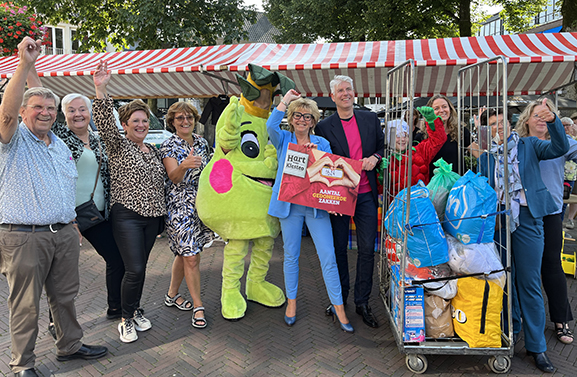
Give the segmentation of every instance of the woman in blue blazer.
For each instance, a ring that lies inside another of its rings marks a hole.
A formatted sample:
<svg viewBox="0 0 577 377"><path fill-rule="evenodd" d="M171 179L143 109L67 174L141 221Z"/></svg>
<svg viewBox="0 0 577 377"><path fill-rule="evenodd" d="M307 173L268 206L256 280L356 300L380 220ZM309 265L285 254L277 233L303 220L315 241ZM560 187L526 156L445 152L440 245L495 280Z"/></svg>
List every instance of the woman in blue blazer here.
<svg viewBox="0 0 577 377"><path fill-rule="evenodd" d="M281 201L278 198L283 171L282 166L285 160L289 142L310 148L317 148L322 151L332 153L328 140L311 134L320 117L316 103L309 99L301 98L298 92L291 90L284 97L281 102L272 112L267 122L267 130L271 141L277 150L279 165L269 208L268 214L280 219L284 248L284 270L286 294L288 299L284 319L287 326L292 326L296 320L296 299L298 287L299 261L303 223L306 223L316 247L328 295L333 306L332 313L338 317L342 330L348 332L355 332L347 319L343 304L341 288L335 256L331 224L327 211ZM290 131L281 130L280 124L288 108L287 115Z"/></svg>
<svg viewBox="0 0 577 377"><path fill-rule="evenodd" d="M550 135L550 140L541 140L536 137L521 137L514 130L507 140L508 155L509 191L511 211L511 250L513 293L513 339L516 340L521 329L521 317L525 338L525 346L528 355L533 357L538 368L545 372L553 372L555 369L545 352L547 347L544 333L546 316L541 289L541 264L544 248L543 217L555 211L557 206L541 177L539 161L557 158L568 152L569 145L562 125L543 100L542 105L534 108L529 116L539 120L547 129ZM479 168L481 173L489 178L489 182L494 186L497 192L500 204L504 204L503 199L503 159L503 144L493 143L490 156L482 155L479 159ZM497 126L503 124L502 114L497 115L489 113L486 117L488 124ZM503 237L505 228L502 223L502 231L495 238Z"/></svg>
<svg viewBox="0 0 577 377"><path fill-rule="evenodd" d="M540 167L542 179L556 203L556 209L543 217L544 229L544 249L541 266L541 276L544 290L548 300L550 319L554 324L558 341L567 344L573 343L573 335L568 323L573 320L572 312L567 292L567 280L561 264L561 256L563 237L562 213L563 199L563 187L565 168L565 162L570 160L577 161L577 142L571 138L567 138L570 146L568 152L560 157L540 162ZM546 125L537 118L531 116L543 105L541 101L532 101L520 116L516 128L520 136L534 136L542 140L547 140L549 136ZM551 100L547 100L547 105L552 112L556 112L554 104ZM555 121L562 125L561 121L556 116Z"/></svg>

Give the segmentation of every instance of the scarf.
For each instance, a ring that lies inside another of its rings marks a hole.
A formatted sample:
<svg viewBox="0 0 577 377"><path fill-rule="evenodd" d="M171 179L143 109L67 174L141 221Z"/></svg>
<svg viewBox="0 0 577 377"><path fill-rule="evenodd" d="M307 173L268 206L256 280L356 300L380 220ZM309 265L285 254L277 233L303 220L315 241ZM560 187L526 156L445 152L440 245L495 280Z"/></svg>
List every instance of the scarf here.
<svg viewBox="0 0 577 377"><path fill-rule="evenodd" d="M517 132L513 131L507 141L508 155L507 153L509 195L511 200L510 204L511 214L511 232L515 231L519 224L519 219L521 200L521 193L523 189L519 171L518 148L519 136ZM505 182L504 166L505 162L504 149L504 145L500 145L493 141L490 151L496 155L497 160L495 166L495 187L498 191L498 199L501 204L505 204L506 197L504 192Z"/></svg>

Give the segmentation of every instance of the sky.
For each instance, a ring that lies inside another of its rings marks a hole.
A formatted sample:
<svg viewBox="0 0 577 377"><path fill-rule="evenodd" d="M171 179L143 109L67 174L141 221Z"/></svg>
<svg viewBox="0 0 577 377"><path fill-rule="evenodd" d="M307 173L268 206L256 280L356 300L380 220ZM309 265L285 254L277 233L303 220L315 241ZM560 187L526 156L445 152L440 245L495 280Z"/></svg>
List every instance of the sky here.
<svg viewBox="0 0 577 377"><path fill-rule="evenodd" d="M244 0L245 5L255 5L257 8L257 10L261 11L263 10L262 3L263 5L263 0ZM486 11L490 14L494 14L502 10L502 6L483 6L482 9Z"/></svg>
<svg viewBox="0 0 577 377"><path fill-rule="evenodd" d="M263 1L261 0L244 0L244 3L247 5L256 5L257 9L258 10L262 11L263 9L262 5Z"/></svg>

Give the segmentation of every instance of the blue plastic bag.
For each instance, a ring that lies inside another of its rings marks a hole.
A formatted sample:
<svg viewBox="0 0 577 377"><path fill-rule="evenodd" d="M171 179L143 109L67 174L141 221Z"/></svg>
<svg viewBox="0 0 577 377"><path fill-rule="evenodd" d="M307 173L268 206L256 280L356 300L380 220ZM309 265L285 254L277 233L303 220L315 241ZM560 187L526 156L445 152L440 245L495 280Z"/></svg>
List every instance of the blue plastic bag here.
<svg viewBox="0 0 577 377"><path fill-rule="evenodd" d="M497 196L495 191L488 183L486 177L480 176L480 172L476 174L469 170L466 174L457 181L450 192L445 211L445 221L443 226L446 232L456 238L464 244L477 243L488 243L493 242L495 227L495 214L497 207Z"/></svg>
<svg viewBox="0 0 577 377"><path fill-rule="evenodd" d="M449 258L448 251L448 247L446 239L433 204L429 198L429 192L421 180L417 184L411 187L410 202L409 230L407 240L407 249L409 257L416 267L428 267L448 262ZM402 239L404 231L406 227L407 202L407 187L396 195L387 212L385 218L385 227L389 235L396 239Z"/></svg>

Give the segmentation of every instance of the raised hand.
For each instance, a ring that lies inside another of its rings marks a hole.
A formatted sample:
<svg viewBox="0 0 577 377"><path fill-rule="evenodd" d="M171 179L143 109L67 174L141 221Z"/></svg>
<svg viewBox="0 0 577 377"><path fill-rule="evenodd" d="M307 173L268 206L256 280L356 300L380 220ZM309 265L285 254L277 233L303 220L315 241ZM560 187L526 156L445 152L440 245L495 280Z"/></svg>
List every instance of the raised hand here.
<svg viewBox="0 0 577 377"><path fill-rule="evenodd" d="M106 94L106 88L111 78L111 74L107 66L107 62L101 59L93 75L93 79L95 87L97 98L105 98Z"/></svg>
<svg viewBox="0 0 577 377"><path fill-rule="evenodd" d="M229 105L225 109L219 119L217 126L217 138L221 147L225 153L236 148L239 144L241 139L240 134L241 119L244 112L244 106L240 105L237 96L231 97Z"/></svg>
<svg viewBox="0 0 577 377"><path fill-rule="evenodd" d="M301 94L296 91L297 90L292 89L288 91L283 98L284 99L282 100L288 104L294 100L301 98Z"/></svg>
<svg viewBox="0 0 577 377"><path fill-rule="evenodd" d="M536 113L539 118L548 123L549 123L553 122L555 118L555 114L554 113L550 111L549 107L547 105L547 99L543 98L540 110Z"/></svg>
<svg viewBox="0 0 577 377"><path fill-rule="evenodd" d="M34 41L31 37L25 37L18 45L18 53L20 61L26 64L34 64L41 52L41 40Z"/></svg>
<svg viewBox="0 0 577 377"><path fill-rule="evenodd" d="M434 111L432 107L424 106L420 107L416 109L423 115L425 119L432 131L436 130L435 129L434 122L437 118L441 118L434 114Z"/></svg>

